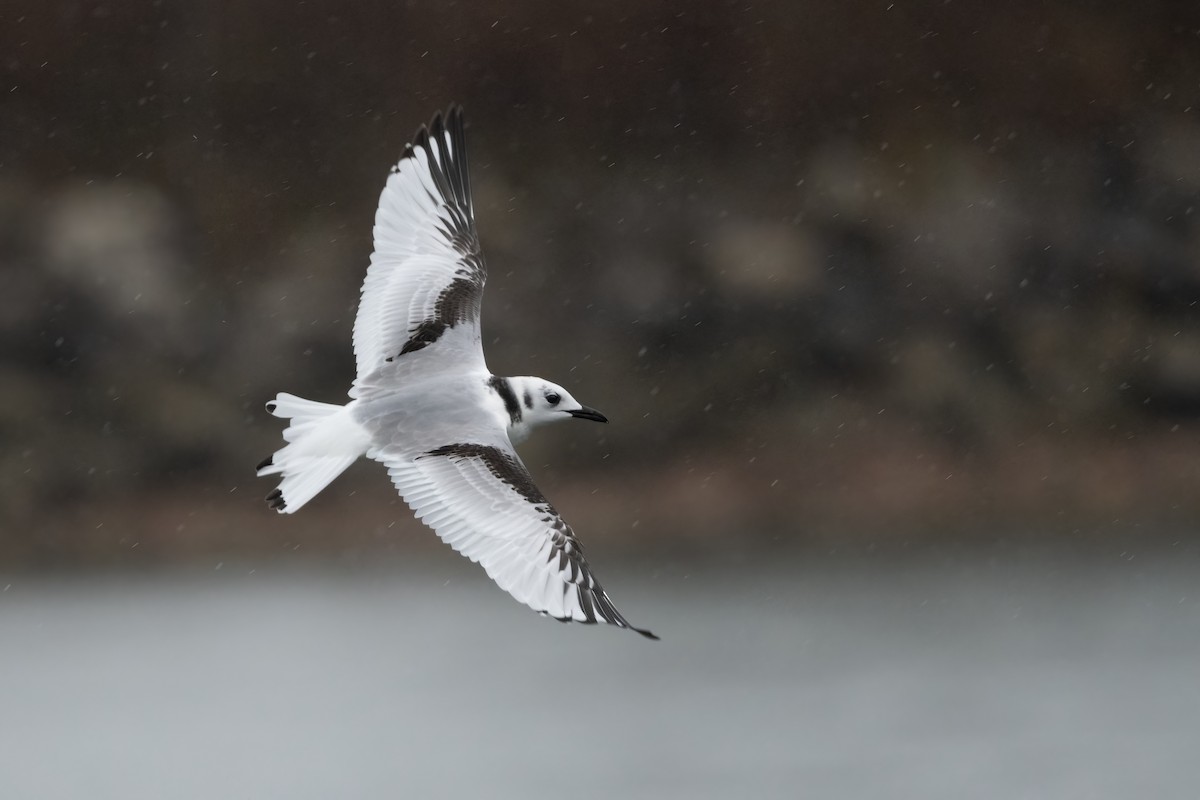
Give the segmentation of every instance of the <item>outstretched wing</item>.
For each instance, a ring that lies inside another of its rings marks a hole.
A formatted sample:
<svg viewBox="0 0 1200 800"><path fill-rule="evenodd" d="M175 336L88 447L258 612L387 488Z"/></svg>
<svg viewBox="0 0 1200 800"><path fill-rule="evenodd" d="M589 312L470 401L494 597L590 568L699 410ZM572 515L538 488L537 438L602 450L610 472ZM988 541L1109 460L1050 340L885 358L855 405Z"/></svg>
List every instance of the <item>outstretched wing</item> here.
<svg viewBox="0 0 1200 800"><path fill-rule="evenodd" d="M368 454L384 463L400 494L415 513L455 550L481 565L490 577L514 598L537 611L563 621L602 622L633 630L650 638L659 638L645 630L635 628L622 616L592 574L576 536L534 484L525 466L508 444L453 443L405 454L389 447Z"/></svg>
<svg viewBox="0 0 1200 800"><path fill-rule="evenodd" d="M486 270L474 224L461 106L453 106L444 117L436 114L428 128L420 129L389 176L381 196L374 227L374 250L362 291L353 336L358 375L350 395L356 397L372 385L392 382L418 371L485 370L479 327L480 310Z"/></svg>

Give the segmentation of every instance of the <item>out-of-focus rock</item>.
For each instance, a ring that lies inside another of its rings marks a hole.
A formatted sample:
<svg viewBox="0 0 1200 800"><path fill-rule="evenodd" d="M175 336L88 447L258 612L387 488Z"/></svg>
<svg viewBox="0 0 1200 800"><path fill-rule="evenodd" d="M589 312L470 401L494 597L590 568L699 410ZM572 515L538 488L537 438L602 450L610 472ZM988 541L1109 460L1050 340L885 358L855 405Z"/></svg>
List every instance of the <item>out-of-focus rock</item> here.
<svg viewBox="0 0 1200 800"><path fill-rule="evenodd" d="M159 346L193 353L198 347L192 338L198 332L192 320L204 311L191 306L203 299L195 274L183 253L178 213L156 188L136 181L120 180L112 182L95 182L67 187L50 198L43 215L38 238L41 262L48 274L65 290L79 295L94 306L94 312L107 322L104 328L122 330L137 341L153 341Z"/></svg>
<svg viewBox="0 0 1200 800"><path fill-rule="evenodd" d="M789 223L736 218L726 220L713 231L706 253L706 265L710 283L730 300L747 299L759 302L788 302L814 292L821 281L823 261L815 245L803 229Z"/></svg>

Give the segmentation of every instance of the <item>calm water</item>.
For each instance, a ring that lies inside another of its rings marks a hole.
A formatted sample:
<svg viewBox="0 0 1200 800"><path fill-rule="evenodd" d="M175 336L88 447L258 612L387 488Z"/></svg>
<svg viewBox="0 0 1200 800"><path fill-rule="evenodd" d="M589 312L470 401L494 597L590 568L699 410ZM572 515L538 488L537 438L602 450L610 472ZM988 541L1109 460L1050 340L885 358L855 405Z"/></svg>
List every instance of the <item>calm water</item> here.
<svg viewBox="0 0 1200 800"><path fill-rule="evenodd" d="M658 644L618 630L559 625L512 604L467 564L437 559L437 577L415 567L329 571L233 568L147 577L3 579L0 596L0 798L153 798L614 797L1192 798L1200 796L1200 574L1193 561L1114 557L1081 564L1063 559L993 559L785 565L655 573L606 563L604 574L626 616L664 636Z"/></svg>

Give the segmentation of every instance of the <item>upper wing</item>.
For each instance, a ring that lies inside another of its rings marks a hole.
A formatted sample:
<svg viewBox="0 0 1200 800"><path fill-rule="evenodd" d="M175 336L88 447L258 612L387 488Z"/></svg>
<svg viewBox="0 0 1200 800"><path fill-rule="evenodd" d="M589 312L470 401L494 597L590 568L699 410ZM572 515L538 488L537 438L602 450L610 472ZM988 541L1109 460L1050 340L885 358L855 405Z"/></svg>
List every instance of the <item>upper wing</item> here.
<svg viewBox="0 0 1200 800"><path fill-rule="evenodd" d="M368 454L386 464L391 478L409 507L451 547L481 566L500 587L535 610L564 621L603 622L634 630L650 638L659 638L628 623L593 576L574 533L536 487L524 465L508 444L455 443L407 454L388 447Z"/></svg>
<svg viewBox="0 0 1200 800"><path fill-rule="evenodd" d="M479 327L480 310L486 270L474 225L461 106L453 106L444 118L436 114L429 127L420 129L389 176L381 196L374 227L374 250L362 291L353 337L358 377L350 395L357 396L361 388L419 370L485 370Z"/></svg>

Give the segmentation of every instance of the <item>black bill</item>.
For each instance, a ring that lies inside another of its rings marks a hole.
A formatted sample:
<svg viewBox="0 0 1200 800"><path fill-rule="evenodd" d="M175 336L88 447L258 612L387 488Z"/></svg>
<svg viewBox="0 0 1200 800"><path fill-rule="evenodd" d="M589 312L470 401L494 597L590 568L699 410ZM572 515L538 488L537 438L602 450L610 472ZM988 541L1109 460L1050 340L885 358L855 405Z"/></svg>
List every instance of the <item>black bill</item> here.
<svg viewBox="0 0 1200 800"><path fill-rule="evenodd" d="M567 412L574 417L584 419L605 423L609 422L603 414L596 410L588 407L584 407Z"/></svg>

